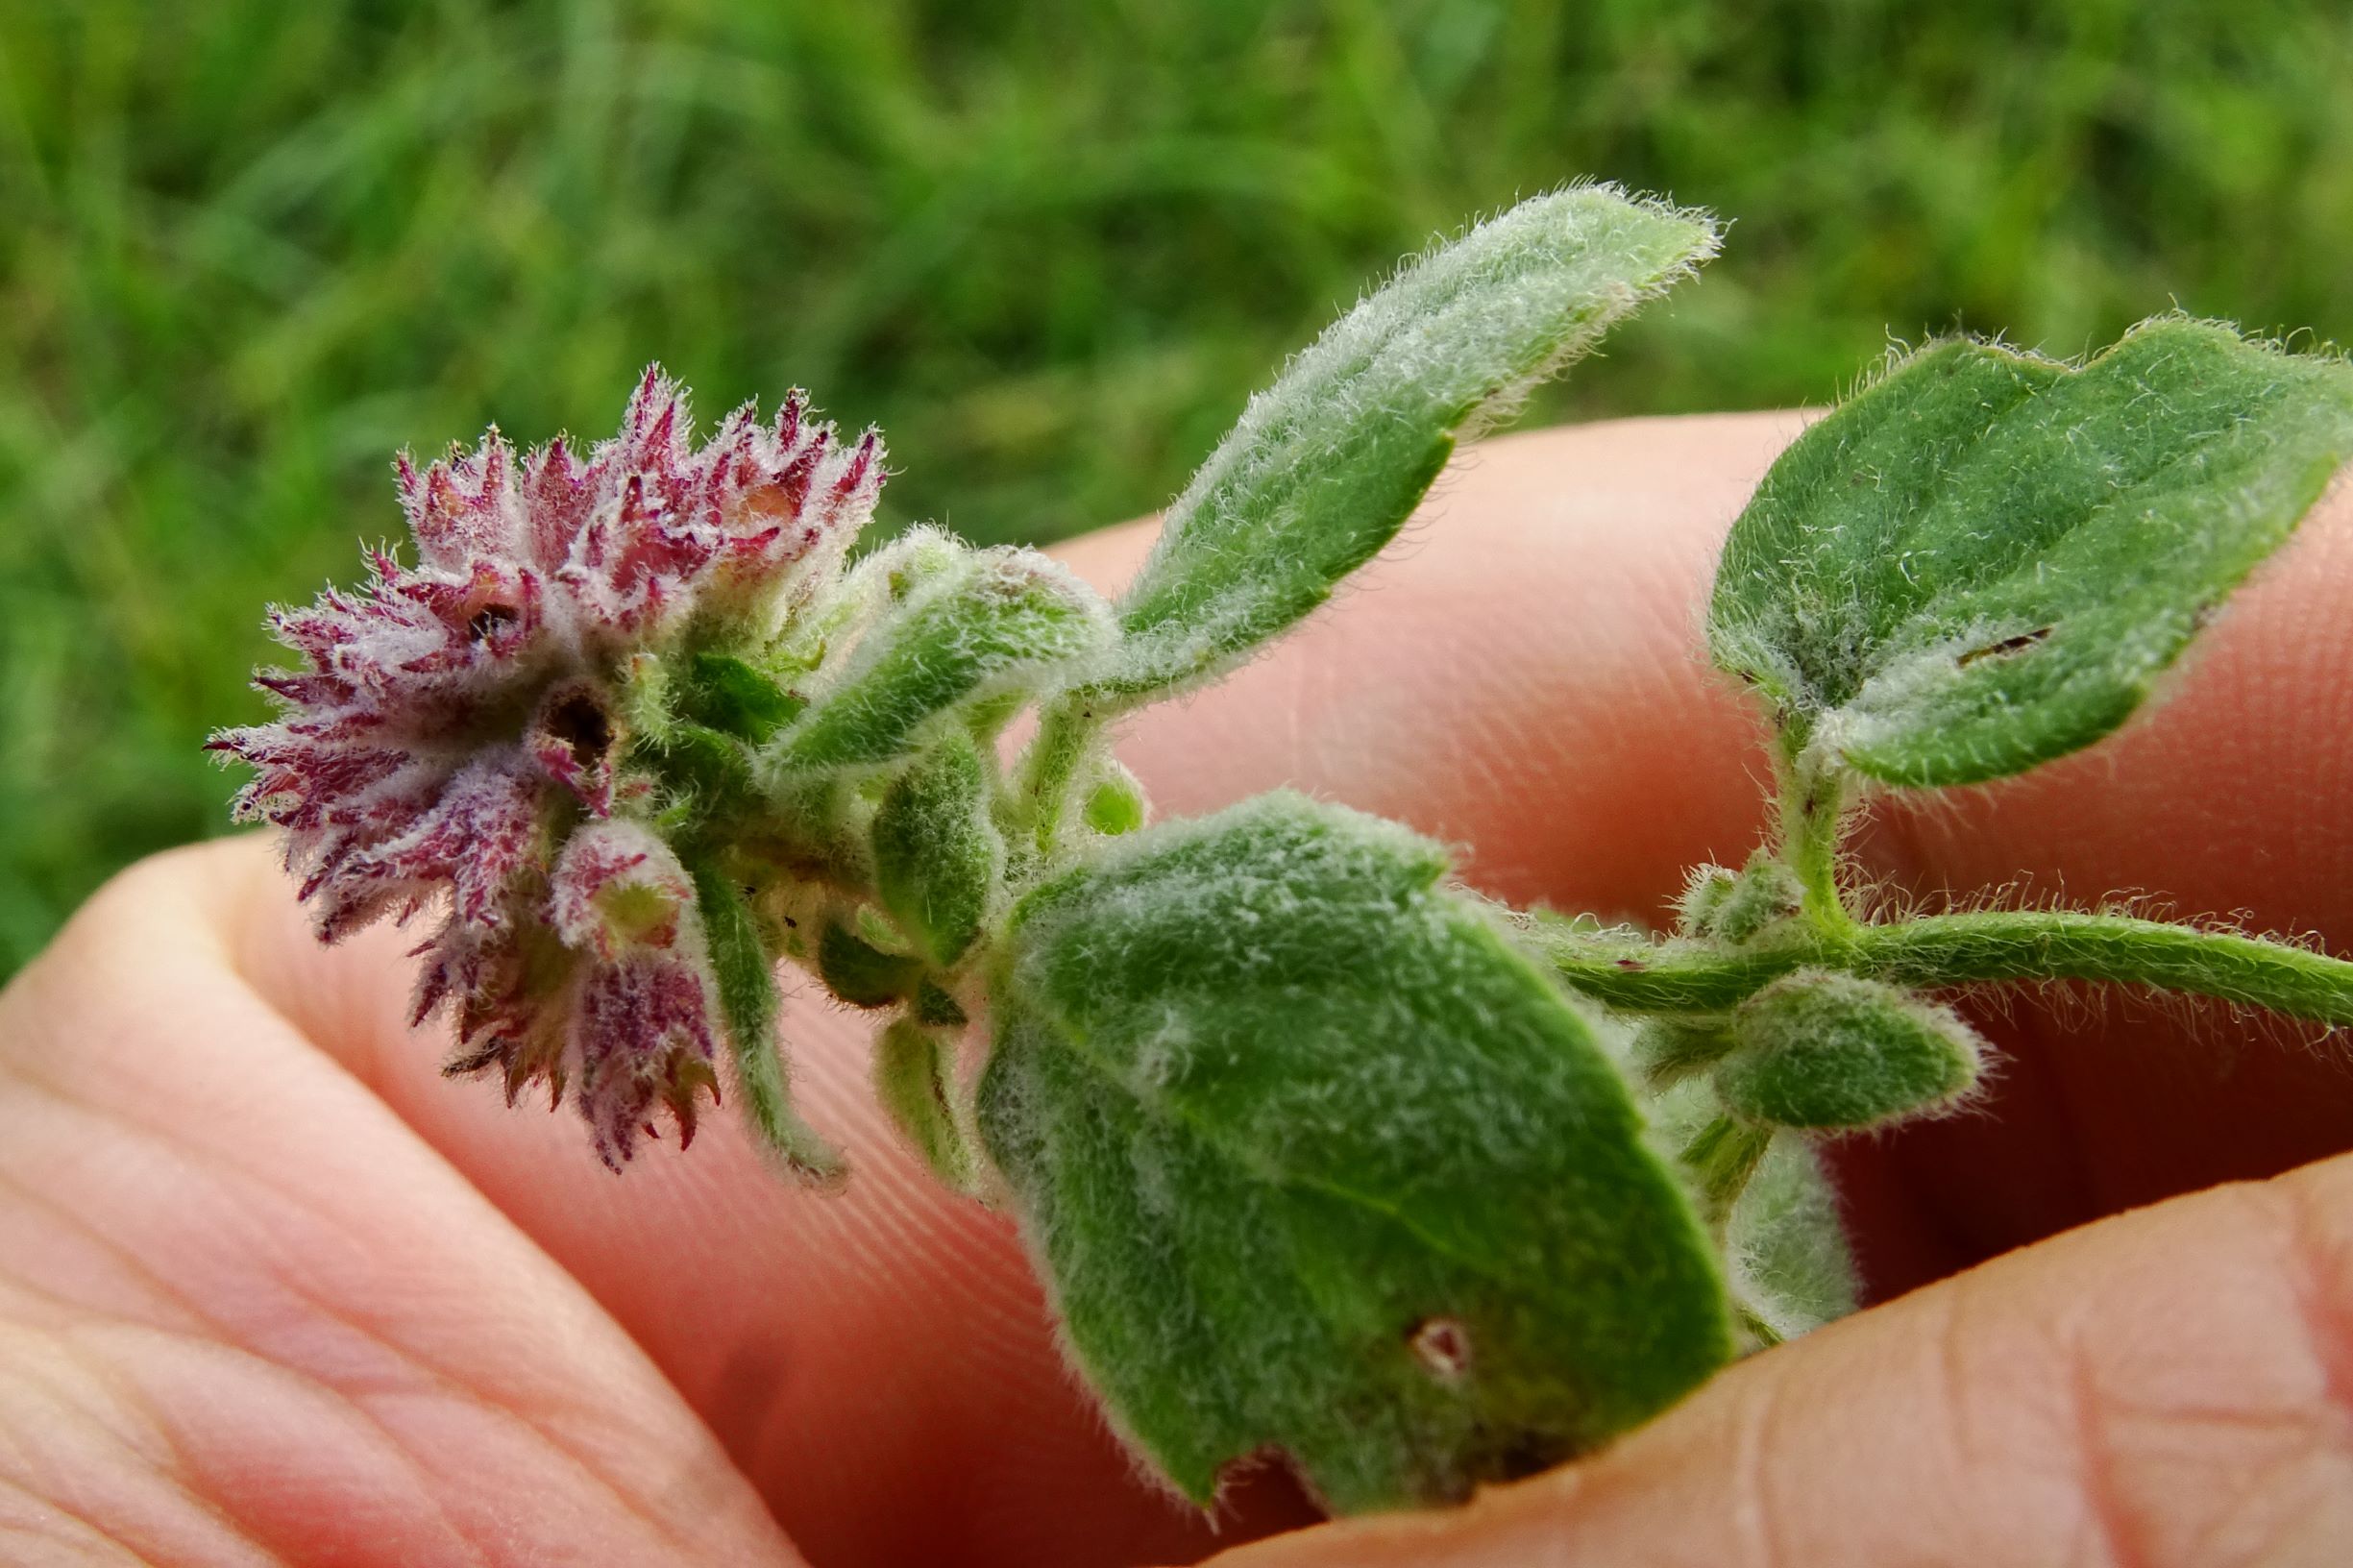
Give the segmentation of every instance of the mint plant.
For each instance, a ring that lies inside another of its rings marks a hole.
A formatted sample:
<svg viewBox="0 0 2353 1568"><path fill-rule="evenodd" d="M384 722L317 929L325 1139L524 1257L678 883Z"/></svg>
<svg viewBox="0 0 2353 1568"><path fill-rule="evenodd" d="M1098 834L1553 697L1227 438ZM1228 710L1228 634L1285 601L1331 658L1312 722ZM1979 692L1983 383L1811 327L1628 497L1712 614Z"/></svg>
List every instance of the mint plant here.
<svg viewBox="0 0 2353 1568"><path fill-rule="evenodd" d="M885 477L878 436L845 442L794 394L772 422L741 409L697 447L680 391L650 371L612 441L517 453L499 437L398 478L419 561L374 552L368 584L272 617L303 667L259 677L284 712L211 744L255 770L238 813L278 825L323 938L429 915L414 1012L453 1021L451 1071L570 1101L617 1172L666 1115L684 1144L723 1082L782 1173L822 1188L846 1178L843 1157L795 1112L775 1032L780 961L876 1017L875 1094L941 1181L1018 1213L1081 1368L1137 1449L1184 1494L1206 1505L1230 1466L1274 1453L1337 1510L1437 1502L1588 1450L1662 1410L1731 1360L1852 1310L1855 1288L1821 1142L1966 1105L1992 1054L1951 997L1983 983L2095 980L2169 989L2332 1025L2353 1023L2353 964L2264 937L2096 909L1883 916L1844 869L1845 837L1874 790L1929 790L2016 774L2111 733L2353 453L2353 369L2176 316L2150 322L2080 367L1963 339L1902 356L1786 451L1731 530L1707 618L1713 658L1769 708L1778 766L1776 829L1744 867L1694 870L1669 934L1496 907L1452 881L1446 850L1396 825L1288 793L1159 825L1109 741L1123 715L1213 680L1308 615L1398 531L1456 445L1717 249L1706 216L1588 185L1537 198L1413 260L1290 364L1175 501L1152 558L1115 603L1030 550L977 550L925 527L850 559Z"/></svg>

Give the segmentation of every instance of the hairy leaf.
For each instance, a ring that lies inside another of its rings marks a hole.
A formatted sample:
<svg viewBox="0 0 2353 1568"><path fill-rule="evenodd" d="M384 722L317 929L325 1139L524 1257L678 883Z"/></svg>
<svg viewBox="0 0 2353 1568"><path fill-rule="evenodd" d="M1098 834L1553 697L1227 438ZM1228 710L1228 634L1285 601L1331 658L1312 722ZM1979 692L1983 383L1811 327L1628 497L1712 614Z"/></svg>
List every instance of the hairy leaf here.
<svg viewBox="0 0 2353 1568"><path fill-rule="evenodd" d="M1752 1323L1774 1339L1791 1339L1857 1310L1861 1287L1839 1213L1836 1194L1814 1147L1802 1138L1783 1133L1774 1139L1734 1205L1727 1229L1725 1247L1732 1292Z"/></svg>
<svg viewBox="0 0 2353 1568"><path fill-rule="evenodd" d="M1644 1102L1656 1129L1655 1143L1698 1155L1687 1166L1694 1186L1703 1189L1728 1178L1735 1192L1718 1211L1723 1226L1722 1247L1730 1293L1750 1335L1767 1342L1787 1340L1856 1310L1860 1287L1832 1188L1811 1139L1800 1135L1744 1126L1724 1116L1722 1102L1705 1076L1688 1076ZM1710 1163L1727 1160L1737 1169L1709 1168ZM1636 1061L1643 1051L1639 1036L1630 1044Z"/></svg>
<svg viewBox="0 0 2353 1568"><path fill-rule="evenodd" d="M2169 317L2146 324L2080 369L1986 343L1949 340L1924 349L1809 430L1775 464L1728 540L1716 580L1709 632L1716 662L1752 681L1776 705L1788 737L1887 781L1928 787L2011 775L2096 740L2121 724L2228 592L2286 537L2353 451L2353 368L2335 359L2291 356L2213 324Z"/></svg>
<svg viewBox="0 0 2353 1568"><path fill-rule="evenodd" d="M943 1183L959 1190L968 1188L973 1179L972 1156L956 1117L948 1043L939 1035L909 1018L891 1023L877 1041L874 1067L876 1096L902 1135Z"/></svg>
<svg viewBox="0 0 2353 1568"><path fill-rule="evenodd" d="M885 952L839 923L827 922L821 937L817 957L820 978L839 1000L855 1007L873 1009L893 1006L916 992L924 976L924 965L919 958Z"/></svg>
<svg viewBox="0 0 2353 1568"><path fill-rule="evenodd" d="M940 564L867 633L842 674L816 697L807 712L778 738L773 764L785 772L883 764L911 752L929 720L1030 681L1048 680L1103 644L1110 634L1107 609L1093 592L1059 565L1029 550L1002 549L970 552Z"/></svg>
<svg viewBox="0 0 2353 1568"><path fill-rule="evenodd" d="M1738 1048L1714 1067L1714 1083L1728 1107L1752 1121L1798 1128L1858 1129L1881 1125L1948 1108L1966 1096L1976 1082L1986 1046L1973 1029L1953 1011L1877 981L1830 970L1802 969L1766 986L1734 1011L1730 1031Z"/></svg>
<svg viewBox="0 0 2353 1568"><path fill-rule="evenodd" d="M680 703L686 718L757 745L799 713L802 704L777 685L776 681L736 655L706 651L694 655Z"/></svg>
<svg viewBox="0 0 2353 1568"><path fill-rule="evenodd" d="M1629 1090L1581 1020L1470 902L1440 888L1443 852L1398 827L1293 796L1270 796L1207 820L1143 831L1030 896L1017 912L1010 974L994 1002L997 1042L980 1092L982 1137L1013 1186L1082 1364L1130 1435L1193 1499L1208 1500L1226 1463L1275 1449L1335 1507L1360 1509L1462 1496L1476 1482L1522 1473L1588 1447L1651 1415L1708 1375L1730 1352L1728 1304L1703 1232L1675 1175L1648 1146Z"/></svg>
<svg viewBox="0 0 2353 1568"><path fill-rule="evenodd" d="M1715 253L1717 231L1706 217L1595 184L1539 196L1422 256L1332 327L1257 399L1170 508L1156 550L1118 605L1125 642L1096 694L1110 699L1146 695L1213 674L1306 615L1397 532L1447 459L1458 434L1494 417L1592 345L1608 327Z"/></svg>
<svg viewBox="0 0 2353 1568"><path fill-rule="evenodd" d="M804 1122L792 1106L784 1065L775 1039L777 997L772 957L760 940L757 919L736 884L705 862L690 866L710 949L732 1059L734 1090L761 1141L798 1175L821 1183L837 1182L846 1169L841 1155Z"/></svg>
<svg viewBox="0 0 2353 1568"><path fill-rule="evenodd" d="M888 910L931 962L944 968L954 965L979 936L1002 856L1001 844L987 811L987 764L969 736L950 735L892 783L877 812L871 832L877 891Z"/></svg>

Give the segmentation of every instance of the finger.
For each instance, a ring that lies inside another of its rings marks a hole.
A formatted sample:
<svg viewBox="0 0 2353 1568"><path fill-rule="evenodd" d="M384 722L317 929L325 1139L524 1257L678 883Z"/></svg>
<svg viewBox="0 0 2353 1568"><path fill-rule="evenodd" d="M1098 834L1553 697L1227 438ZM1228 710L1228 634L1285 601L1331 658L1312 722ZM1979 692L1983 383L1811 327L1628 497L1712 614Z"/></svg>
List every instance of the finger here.
<svg viewBox="0 0 2353 1568"><path fill-rule="evenodd" d="M1924 1290L1741 1364L1659 1421L1587 1462L1483 1495L1460 1511L1329 1526L1216 1558L1216 1568L1540 1568L1626 1563L1739 1568L1863 1568L2072 1562L2322 1568L2353 1559L2353 1159L2341 1159L2264 1184L2230 1187L2095 1225Z"/></svg>
<svg viewBox="0 0 2353 1568"><path fill-rule="evenodd" d="M0 1559L27 1563L104 1562L527 1565L553 1561L747 1564L797 1561L706 1431L642 1354L576 1284L356 1082L236 978L220 944L240 902L281 882L244 845L178 853L117 878L0 998Z"/></svg>

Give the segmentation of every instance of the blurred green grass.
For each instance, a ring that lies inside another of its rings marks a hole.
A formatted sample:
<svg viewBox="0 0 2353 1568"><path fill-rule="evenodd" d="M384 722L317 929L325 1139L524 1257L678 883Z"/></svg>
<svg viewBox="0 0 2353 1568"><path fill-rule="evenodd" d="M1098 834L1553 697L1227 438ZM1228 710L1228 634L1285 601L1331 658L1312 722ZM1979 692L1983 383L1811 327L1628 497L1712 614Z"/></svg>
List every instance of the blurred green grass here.
<svg viewBox="0 0 2353 1568"><path fill-rule="evenodd" d="M2075 353L2169 303L2262 328L2353 338L2353 20L2340 8L2233 0L1877 6L1848 0L1326 3L581 3L17 0L0 11L0 972L26 958L98 878L142 852L222 828L229 783L196 750L208 728L260 713L244 673L267 652L258 609L355 573L354 540L397 532L385 458L403 443L429 452L494 420L522 438L609 429L632 374L657 356L697 389L707 413L802 383L845 425L882 424L898 468L887 510L994 540L1051 538L1163 502L1272 367L1397 256L1478 211L1585 172L1672 193L1735 218L1727 257L1534 408L1533 419L1824 400L1896 335L1964 326Z"/></svg>

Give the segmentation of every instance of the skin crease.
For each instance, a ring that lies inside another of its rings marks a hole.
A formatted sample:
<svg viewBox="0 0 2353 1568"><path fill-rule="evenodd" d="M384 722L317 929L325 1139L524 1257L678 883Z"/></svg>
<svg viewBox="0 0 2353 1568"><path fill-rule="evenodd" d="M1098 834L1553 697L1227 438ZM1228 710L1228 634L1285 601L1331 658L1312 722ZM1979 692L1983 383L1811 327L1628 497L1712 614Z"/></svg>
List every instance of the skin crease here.
<svg viewBox="0 0 2353 1568"><path fill-rule="evenodd" d="M2337 1564L2353 1559L2353 1069L2292 1032L2200 1011L2067 995L1971 1008L2011 1059L1978 1112L1840 1151L1843 1184L1879 1308L1743 1365L1612 1450L1443 1514L1361 1521L1237 1545L1308 1516L1297 1497L1261 1476L1214 1533L1141 1483L1056 1359L1045 1310L1008 1221L936 1188L892 1143L865 1089L867 1021L801 993L784 1019L805 1109L857 1162L846 1194L820 1198L772 1180L723 1114L685 1155L655 1147L618 1182L597 1166L576 1120L506 1111L489 1086L440 1081L441 1035L403 1027L408 937L386 930L317 948L263 840L248 838L160 856L112 882L0 999L0 1560L31 1564L1108 1563L1356 1564ZM1694 860L1739 861L1761 831L1759 719L1703 667L1697 621L1714 548L1795 416L1624 422L1494 441L1459 463L1405 541L1297 636L1217 689L1137 721L1121 749L1170 816L1289 782L1460 844L1469 881L1508 899L1655 915ZM2138 724L2027 779L1922 804L1882 800L1857 843L1866 873L1907 897L2019 881L2037 895L2137 890L2353 949L2353 494L2341 490L2217 623ZM1077 543L1067 557L1099 584L1130 572L1149 536L1132 527Z"/></svg>

